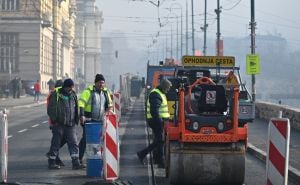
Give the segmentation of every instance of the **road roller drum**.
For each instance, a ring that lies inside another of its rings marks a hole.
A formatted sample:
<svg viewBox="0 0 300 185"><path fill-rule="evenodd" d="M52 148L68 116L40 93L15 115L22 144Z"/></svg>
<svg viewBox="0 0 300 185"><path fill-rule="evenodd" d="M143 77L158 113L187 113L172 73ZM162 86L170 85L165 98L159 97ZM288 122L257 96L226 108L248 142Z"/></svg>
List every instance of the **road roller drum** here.
<svg viewBox="0 0 300 185"><path fill-rule="evenodd" d="M235 147L235 144L217 147L216 145L212 146L207 145L203 145L199 146L199 143L191 144L187 147L182 147L175 141L170 142L169 155L169 165L167 169L168 176L171 184L176 184L181 185L186 184L190 185L195 184L199 185L202 184L231 184L243 184L244 180L245 170L245 145L241 144Z"/></svg>

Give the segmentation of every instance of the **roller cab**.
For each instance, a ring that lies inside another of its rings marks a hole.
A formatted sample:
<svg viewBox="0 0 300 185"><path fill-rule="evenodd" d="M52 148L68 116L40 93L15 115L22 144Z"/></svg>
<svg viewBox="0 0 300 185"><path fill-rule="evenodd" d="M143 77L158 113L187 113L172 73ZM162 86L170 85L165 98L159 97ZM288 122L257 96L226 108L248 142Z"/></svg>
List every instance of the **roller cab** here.
<svg viewBox="0 0 300 185"><path fill-rule="evenodd" d="M232 84L224 83L229 74L221 73L221 69L225 68L233 73L235 69L233 60L233 66L185 66L177 68L175 74L176 97L174 119L168 122L165 126L165 148L166 174L171 184L239 184L243 184L245 173L245 154L247 145L248 121L253 120L250 110L252 111L251 99L247 96L239 97L242 89L238 79L234 79ZM245 111L243 117L239 118L240 106L240 101L247 102L250 108ZM219 73L212 73L219 69ZM212 58L216 60L221 58ZM202 60L193 60L197 62ZM183 64L185 59L183 56Z"/></svg>

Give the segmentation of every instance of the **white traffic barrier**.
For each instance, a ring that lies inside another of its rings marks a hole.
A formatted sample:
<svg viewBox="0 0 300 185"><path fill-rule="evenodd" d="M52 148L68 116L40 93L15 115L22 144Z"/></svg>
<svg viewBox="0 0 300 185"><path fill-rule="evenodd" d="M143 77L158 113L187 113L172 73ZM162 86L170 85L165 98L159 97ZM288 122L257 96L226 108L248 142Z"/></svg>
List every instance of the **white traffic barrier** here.
<svg viewBox="0 0 300 185"><path fill-rule="evenodd" d="M122 109L121 104L121 93L114 93L113 96L113 100L114 110L117 116L117 122L119 123L121 119L121 107Z"/></svg>
<svg viewBox="0 0 300 185"><path fill-rule="evenodd" d="M8 137L7 120L7 112L8 111L4 110L2 111L1 111L0 115L1 121L0 119L1 126L0 124L1 136L1 170L2 182L7 183L7 168L8 150Z"/></svg>
<svg viewBox="0 0 300 185"><path fill-rule="evenodd" d="M268 146L266 169L267 176L266 183L268 185L287 185L288 179L288 165L289 153L290 131L290 123L289 119L285 118L273 118L269 121L268 140L267 142Z"/></svg>
<svg viewBox="0 0 300 185"><path fill-rule="evenodd" d="M119 178L119 158L120 154L119 149L119 145L118 126L116 116L115 114L109 113L105 113L104 120L103 118L104 138L104 179L108 181L113 181Z"/></svg>

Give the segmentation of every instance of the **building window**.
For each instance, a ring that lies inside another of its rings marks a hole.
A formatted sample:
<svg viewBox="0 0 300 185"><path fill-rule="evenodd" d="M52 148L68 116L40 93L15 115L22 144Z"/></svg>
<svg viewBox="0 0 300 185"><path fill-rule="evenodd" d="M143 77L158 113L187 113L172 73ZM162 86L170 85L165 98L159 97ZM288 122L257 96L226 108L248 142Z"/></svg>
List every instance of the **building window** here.
<svg viewBox="0 0 300 185"><path fill-rule="evenodd" d="M52 49L52 40L48 37L44 35L43 34L42 46L41 51L42 49L42 54L41 68L42 72L46 73L47 74L53 75L53 71L52 58L53 54Z"/></svg>
<svg viewBox="0 0 300 185"><path fill-rule="evenodd" d="M19 37L17 33L0 33L0 58L0 71L3 72L14 72L18 71L19 66L18 53L18 47Z"/></svg>
<svg viewBox="0 0 300 185"><path fill-rule="evenodd" d="M0 0L1 4L1 10L4 11L18 11L20 6L20 0Z"/></svg>

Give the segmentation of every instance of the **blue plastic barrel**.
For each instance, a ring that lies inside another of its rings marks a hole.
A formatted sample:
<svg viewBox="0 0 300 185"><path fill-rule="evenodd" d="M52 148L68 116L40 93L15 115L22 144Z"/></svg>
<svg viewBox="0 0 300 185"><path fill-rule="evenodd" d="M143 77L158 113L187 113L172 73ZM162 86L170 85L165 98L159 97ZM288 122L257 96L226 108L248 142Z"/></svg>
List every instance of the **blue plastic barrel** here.
<svg viewBox="0 0 300 185"><path fill-rule="evenodd" d="M102 133L102 122L90 122L85 124L86 138L86 154L87 165L86 172L87 176L92 177L102 177L103 162L103 158L102 154L103 150L100 148L103 148Z"/></svg>

